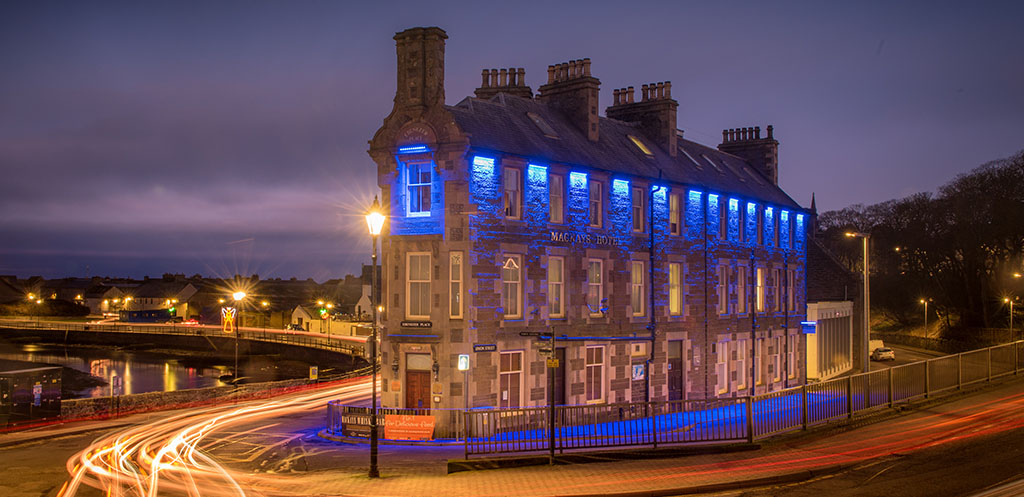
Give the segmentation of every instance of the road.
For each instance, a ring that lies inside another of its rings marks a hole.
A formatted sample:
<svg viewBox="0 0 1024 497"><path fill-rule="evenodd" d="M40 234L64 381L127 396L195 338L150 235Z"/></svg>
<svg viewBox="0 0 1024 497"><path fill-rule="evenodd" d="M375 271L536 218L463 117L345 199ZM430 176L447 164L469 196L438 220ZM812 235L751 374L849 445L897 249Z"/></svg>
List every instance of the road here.
<svg viewBox="0 0 1024 497"><path fill-rule="evenodd" d="M912 363L946 355L944 353L914 348L910 348L898 345L886 345L894 350L896 359L893 361L870 361L870 371L876 371L886 369L893 367Z"/></svg>

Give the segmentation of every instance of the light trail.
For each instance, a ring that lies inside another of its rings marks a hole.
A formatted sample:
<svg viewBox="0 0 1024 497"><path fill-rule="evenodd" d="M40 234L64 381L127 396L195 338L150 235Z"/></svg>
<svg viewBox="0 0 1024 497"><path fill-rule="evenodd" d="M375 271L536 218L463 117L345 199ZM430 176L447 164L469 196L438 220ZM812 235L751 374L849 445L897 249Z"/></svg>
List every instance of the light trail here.
<svg viewBox="0 0 1024 497"><path fill-rule="evenodd" d="M354 378L314 390L291 394L270 400L249 401L236 404L196 409L102 437L67 461L70 478L58 493L58 497L76 496L83 485L96 488L113 497L150 497L171 495L227 497L241 497L250 495L245 489L269 485L274 477L233 470L220 464L207 454L202 445L211 434L232 427L325 408L327 400L340 399L350 401L369 395L370 385L366 378Z"/></svg>

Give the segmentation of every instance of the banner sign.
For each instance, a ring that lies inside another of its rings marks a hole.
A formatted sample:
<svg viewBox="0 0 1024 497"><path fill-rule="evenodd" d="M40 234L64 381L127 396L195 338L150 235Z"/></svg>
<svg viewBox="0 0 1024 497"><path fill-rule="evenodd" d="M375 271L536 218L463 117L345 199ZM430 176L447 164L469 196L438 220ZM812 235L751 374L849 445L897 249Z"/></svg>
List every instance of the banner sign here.
<svg viewBox="0 0 1024 497"><path fill-rule="evenodd" d="M393 415L389 414L385 416L385 423L384 438L394 440L427 440L432 439L435 421L433 416L409 415Z"/></svg>

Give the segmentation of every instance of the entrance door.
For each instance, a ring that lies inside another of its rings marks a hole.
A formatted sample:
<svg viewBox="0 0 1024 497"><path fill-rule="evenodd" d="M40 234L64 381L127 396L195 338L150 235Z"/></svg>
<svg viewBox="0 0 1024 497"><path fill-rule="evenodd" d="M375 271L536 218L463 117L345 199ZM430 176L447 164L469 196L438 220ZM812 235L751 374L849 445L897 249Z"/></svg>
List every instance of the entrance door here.
<svg viewBox="0 0 1024 497"><path fill-rule="evenodd" d="M555 349L555 357L558 361L558 366L554 372L555 376L554 397L554 405L566 405L565 386L565 378L567 361L566 360L566 348L562 347Z"/></svg>
<svg viewBox="0 0 1024 497"><path fill-rule="evenodd" d="M685 399L685 373L683 357L683 345L684 341L668 341L668 400L672 401Z"/></svg>
<svg viewBox="0 0 1024 497"><path fill-rule="evenodd" d="M426 409L430 407L431 383L431 358L429 354L422 354L408 353L406 356L406 379L405 383L406 393L406 397L405 408Z"/></svg>

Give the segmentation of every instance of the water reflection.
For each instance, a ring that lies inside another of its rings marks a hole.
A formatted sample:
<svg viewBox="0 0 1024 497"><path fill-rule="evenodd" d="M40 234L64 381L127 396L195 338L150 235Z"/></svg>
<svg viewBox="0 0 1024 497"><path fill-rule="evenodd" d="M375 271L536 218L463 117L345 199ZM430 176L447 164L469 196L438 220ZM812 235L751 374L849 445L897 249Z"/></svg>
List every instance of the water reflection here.
<svg viewBox="0 0 1024 497"><path fill-rule="evenodd" d="M0 343L0 358L61 365L86 373L106 381L107 385L82 389L75 392L79 397L98 397L111 395L115 385L114 376L121 377L121 394L131 394L158 391L169 391L227 385L218 379L230 368L215 365L194 367L188 367L180 363L180 359L166 354L112 350L86 347L66 347L55 345L20 345Z"/></svg>

